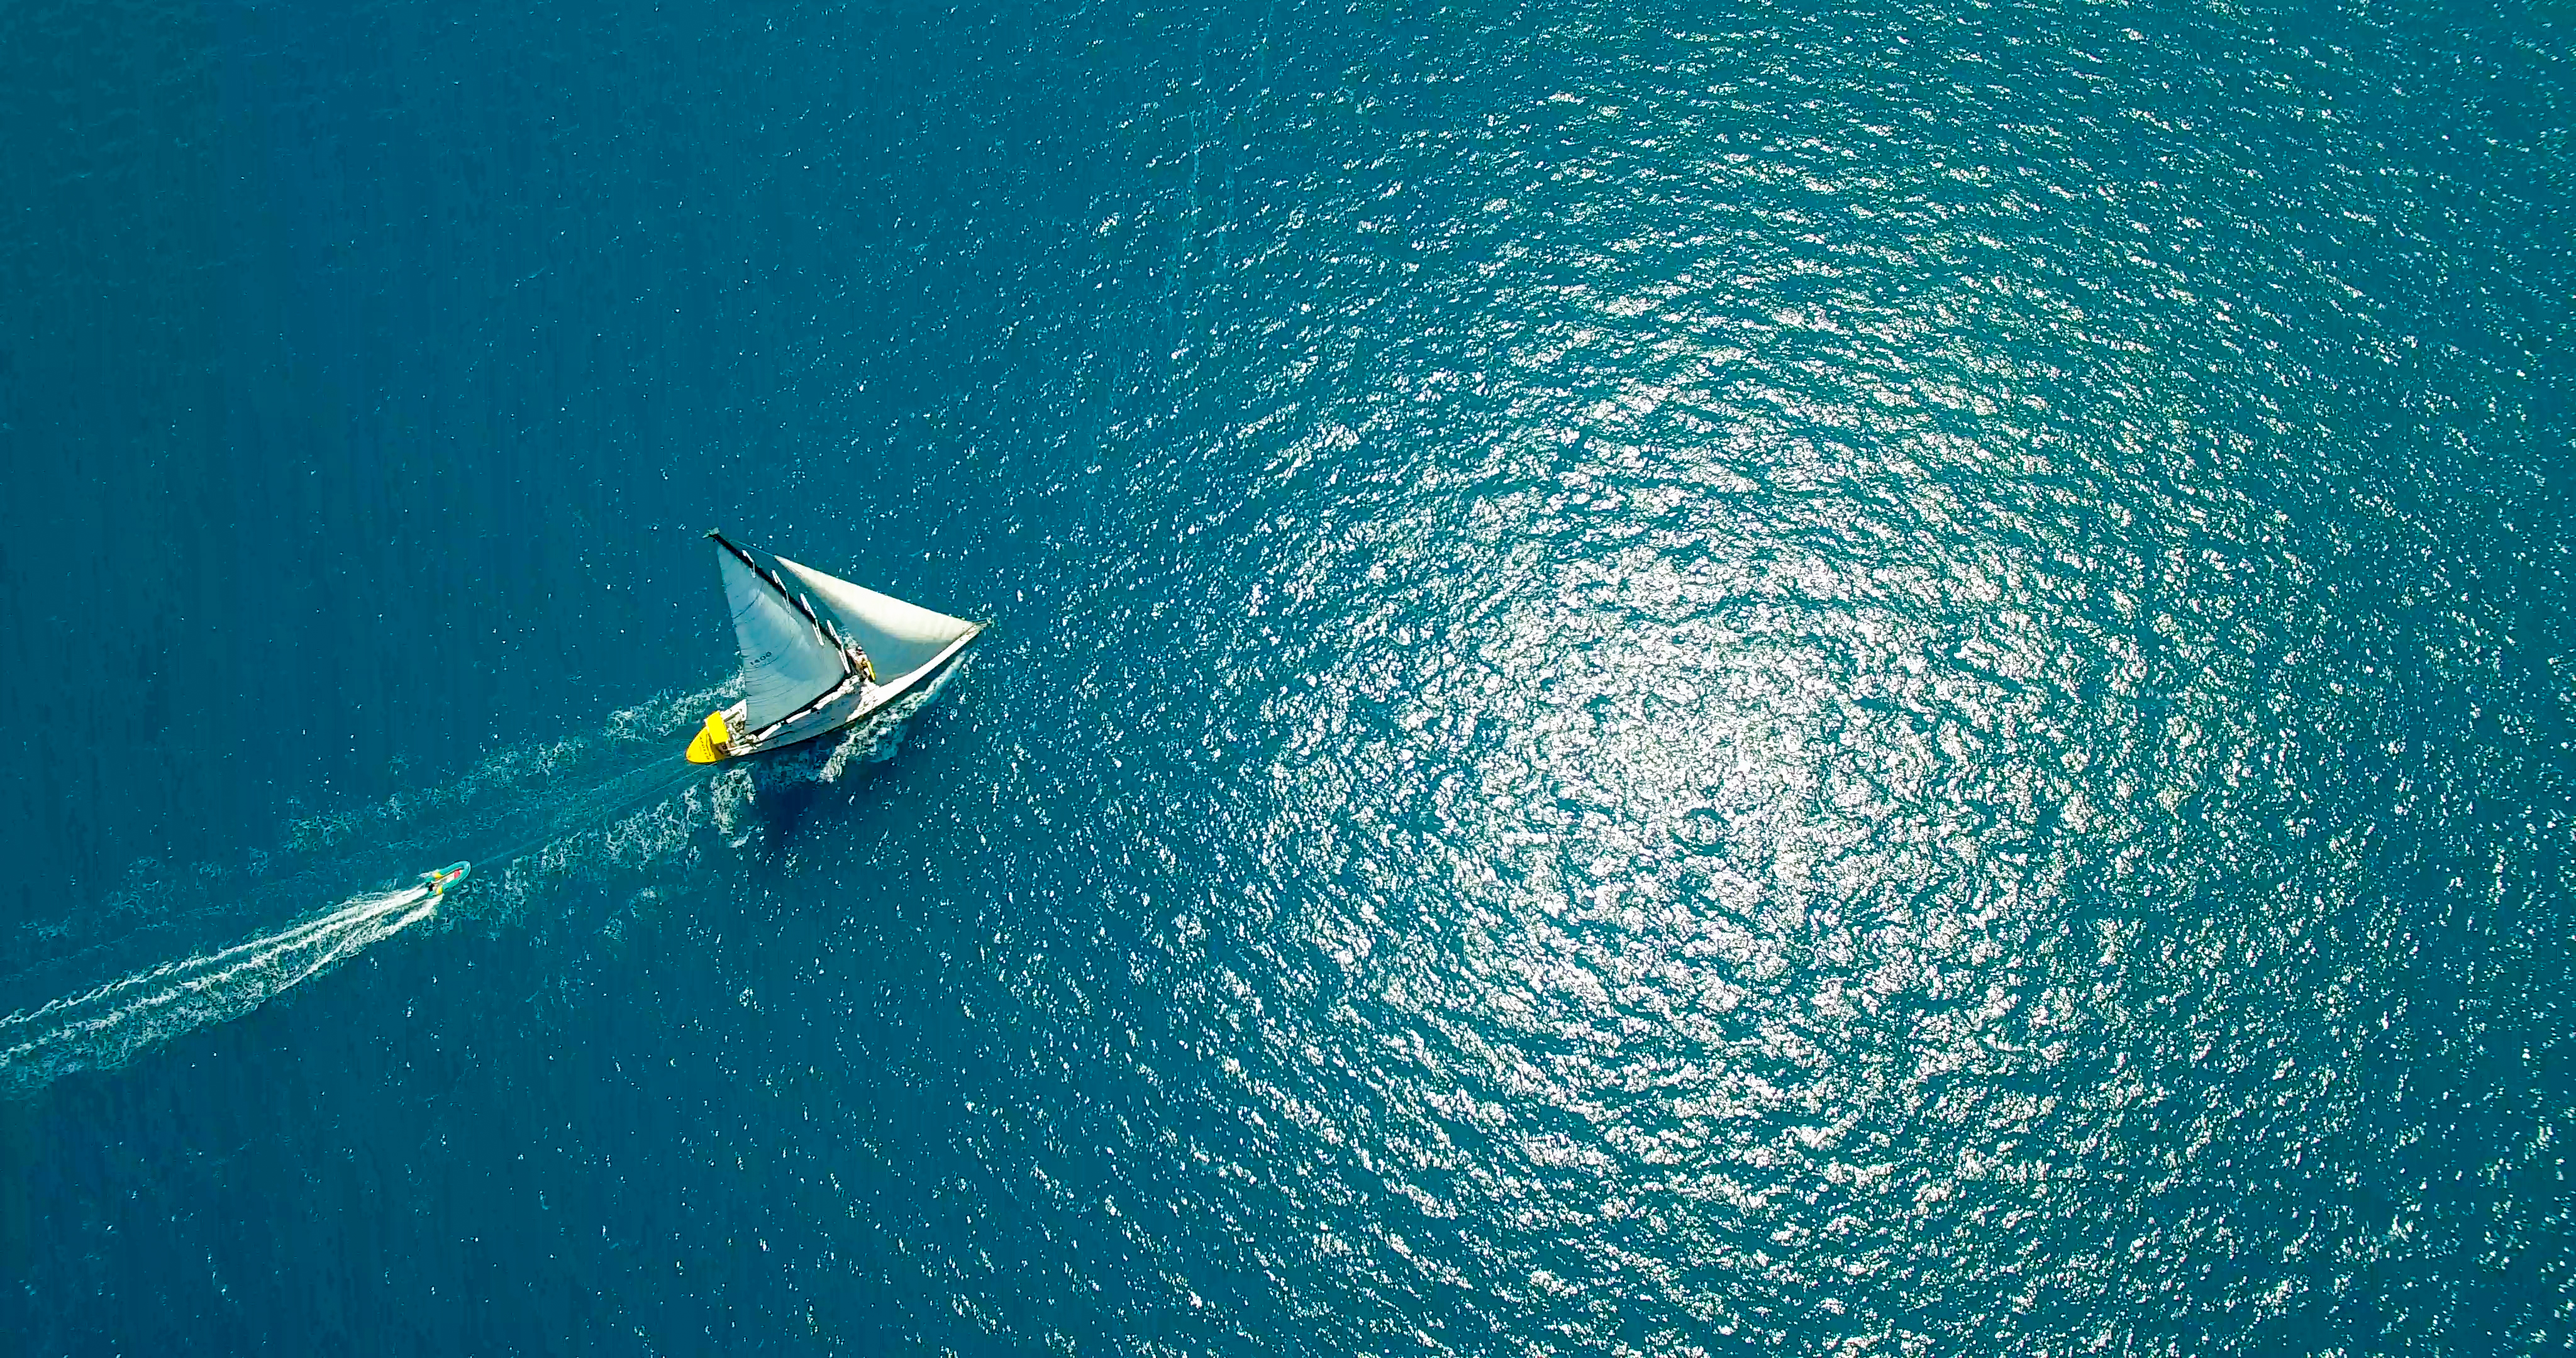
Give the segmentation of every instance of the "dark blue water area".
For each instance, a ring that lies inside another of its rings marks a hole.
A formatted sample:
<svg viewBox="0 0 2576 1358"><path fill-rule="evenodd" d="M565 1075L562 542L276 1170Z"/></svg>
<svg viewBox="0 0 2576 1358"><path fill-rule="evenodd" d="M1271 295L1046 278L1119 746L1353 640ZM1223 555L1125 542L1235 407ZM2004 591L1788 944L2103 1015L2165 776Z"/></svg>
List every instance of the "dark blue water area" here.
<svg viewBox="0 0 2576 1358"><path fill-rule="evenodd" d="M2571 1343L2576 639L2569 622L2576 95L2557 9L1902 6L432 6L19 4L0 11L0 854L0 1353L2506 1353ZM736 664L705 528L992 627L931 703L861 737L714 772L675 759ZM400 884L458 856L476 877L431 909Z"/></svg>

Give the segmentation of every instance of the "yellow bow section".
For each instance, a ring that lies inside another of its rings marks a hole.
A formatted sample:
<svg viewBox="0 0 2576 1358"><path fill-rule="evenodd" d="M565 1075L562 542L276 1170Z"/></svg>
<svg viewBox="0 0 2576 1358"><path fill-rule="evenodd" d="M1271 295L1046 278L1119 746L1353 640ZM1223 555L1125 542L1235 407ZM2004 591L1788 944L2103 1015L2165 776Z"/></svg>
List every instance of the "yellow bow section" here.
<svg viewBox="0 0 2576 1358"><path fill-rule="evenodd" d="M730 756L730 732L721 712L709 714L701 731L697 733L687 748L686 757L689 762L701 764L715 763Z"/></svg>

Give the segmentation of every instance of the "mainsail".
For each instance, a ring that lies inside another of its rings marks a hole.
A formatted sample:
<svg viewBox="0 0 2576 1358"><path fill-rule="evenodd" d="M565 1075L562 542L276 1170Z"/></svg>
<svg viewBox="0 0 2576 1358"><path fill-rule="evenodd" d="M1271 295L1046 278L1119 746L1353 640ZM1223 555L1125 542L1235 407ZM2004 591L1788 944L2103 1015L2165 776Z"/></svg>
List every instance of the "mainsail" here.
<svg viewBox="0 0 2576 1358"><path fill-rule="evenodd" d="M714 537L718 560L743 660L747 705L743 726L755 732L813 703L848 678L848 665L839 646L824 635L810 611L787 593L786 583L776 570L720 537Z"/></svg>

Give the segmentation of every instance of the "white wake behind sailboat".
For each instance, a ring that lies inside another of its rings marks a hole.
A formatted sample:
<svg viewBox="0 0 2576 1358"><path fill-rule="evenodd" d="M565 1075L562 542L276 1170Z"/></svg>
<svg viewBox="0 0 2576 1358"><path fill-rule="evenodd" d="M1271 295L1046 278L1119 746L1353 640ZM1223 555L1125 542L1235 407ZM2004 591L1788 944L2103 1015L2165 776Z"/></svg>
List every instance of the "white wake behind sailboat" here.
<svg viewBox="0 0 2576 1358"><path fill-rule="evenodd" d="M711 531L743 661L745 699L709 717L685 751L691 763L712 763L796 744L855 725L921 688L953 662L984 626L908 603L781 557L749 550Z"/></svg>

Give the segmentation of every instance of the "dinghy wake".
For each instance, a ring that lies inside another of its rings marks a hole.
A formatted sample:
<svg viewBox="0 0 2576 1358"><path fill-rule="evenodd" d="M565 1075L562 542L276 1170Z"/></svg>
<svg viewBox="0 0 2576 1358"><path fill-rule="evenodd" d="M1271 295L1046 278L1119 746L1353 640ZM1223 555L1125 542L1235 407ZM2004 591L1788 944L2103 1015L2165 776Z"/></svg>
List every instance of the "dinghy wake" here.
<svg viewBox="0 0 2576 1358"><path fill-rule="evenodd" d="M358 952L436 915L442 894L426 885L357 897L320 916L266 936L109 983L93 991L0 1020L0 1098L29 1093L72 1071L116 1068L144 1050L180 1033L235 1018Z"/></svg>
<svg viewBox="0 0 2576 1358"><path fill-rule="evenodd" d="M838 783L849 768L891 759L909 722L960 668L950 666L838 737L718 771L688 763L667 748L667 733L734 687L671 695L617 714L598 735L502 752L446 786L410 789L379 804L298 822L277 855L253 854L250 872L210 867L132 881L97 909L36 932L53 938L52 958L0 979L0 1099L26 1097L75 1072L111 1070L182 1034L239 1017L366 950L420 926L506 928L570 882L618 875L667 877L713 849L719 864L752 835L750 813L766 793L794 783ZM318 913L306 902L336 900Z"/></svg>
<svg viewBox="0 0 2576 1358"><path fill-rule="evenodd" d="M211 864L172 874L147 864L97 905L31 933L14 951L50 955L0 980L0 1098L24 1097L75 1071L113 1069L181 1034L238 1017L370 948L429 922L506 921L552 884L608 864L641 868L686 847L705 775L668 753L664 742L683 714L721 696L721 689L663 697L615 715L597 735L504 750L447 784L412 786L381 802L297 821L276 852L250 854L247 868Z"/></svg>

